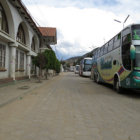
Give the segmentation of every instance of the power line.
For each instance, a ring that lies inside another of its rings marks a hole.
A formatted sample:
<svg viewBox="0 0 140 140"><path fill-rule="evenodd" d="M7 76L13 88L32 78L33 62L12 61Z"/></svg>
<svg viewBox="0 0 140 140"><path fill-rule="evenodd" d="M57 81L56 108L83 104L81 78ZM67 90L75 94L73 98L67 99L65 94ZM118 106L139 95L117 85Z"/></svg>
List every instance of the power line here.
<svg viewBox="0 0 140 140"><path fill-rule="evenodd" d="M40 14L40 17L45 17L44 12L40 9L40 7L38 6L38 2L34 0L34 1L33 0L30 1L32 2L32 5L35 5L38 10ZM46 26L46 24L43 22L43 25ZM41 18L44 19L44 18ZM42 20L43 21L43 20Z"/></svg>
<svg viewBox="0 0 140 140"><path fill-rule="evenodd" d="M38 5L36 1L28 0L26 2L28 5L34 5L38 10L40 17L43 17L44 17L45 16L43 12L41 10L39 6L36 5ZM35 21L35 22L40 28L40 25L39 24L33 16L31 16L34 21ZM47 26L46 25L43 21L42 23L43 20L43 18L42 18L41 22L39 19L37 20L43 24L43 26ZM30 14L31 15L31 13L27 8L27 10ZM24 1L25 2L25 0L21 0ZM43 16L42 16L42 15L43 15Z"/></svg>

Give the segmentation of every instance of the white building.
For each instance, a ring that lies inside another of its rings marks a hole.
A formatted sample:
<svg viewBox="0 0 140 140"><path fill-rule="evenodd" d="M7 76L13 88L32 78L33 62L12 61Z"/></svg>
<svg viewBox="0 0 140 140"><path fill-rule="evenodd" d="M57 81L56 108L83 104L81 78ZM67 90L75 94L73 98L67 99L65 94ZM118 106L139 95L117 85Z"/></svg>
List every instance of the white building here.
<svg viewBox="0 0 140 140"><path fill-rule="evenodd" d="M37 75L37 69L33 66L32 65L32 57L36 56L38 52L39 52L41 47L50 47L51 42L47 43L46 43L48 39L48 36L43 36L39 29L36 25L25 7L21 1L22 0L0 0L0 84L5 82L9 82L22 79L29 78L29 80L32 75ZM56 36L53 41L56 42ZM56 30L54 27L54 32L56 32Z"/></svg>

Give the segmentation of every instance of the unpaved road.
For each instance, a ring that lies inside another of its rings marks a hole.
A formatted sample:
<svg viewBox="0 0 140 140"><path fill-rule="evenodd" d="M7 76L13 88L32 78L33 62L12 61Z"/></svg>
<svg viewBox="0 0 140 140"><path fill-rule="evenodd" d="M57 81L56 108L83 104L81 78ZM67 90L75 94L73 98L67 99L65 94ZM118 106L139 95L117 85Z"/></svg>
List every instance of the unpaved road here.
<svg viewBox="0 0 140 140"><path fill-rule="evenodd" d="M110 86L103 85L99 85L93 82L88 78L80 77L72 73L64 73L63 75L59 76L54 80L50 80L48 84L44 85L37 89L31 92L23 98L15 101L1 108L0 109L0 140L140 140L140 94L130 91L125 91L124 94L118 94L112 90Z"/></svg>

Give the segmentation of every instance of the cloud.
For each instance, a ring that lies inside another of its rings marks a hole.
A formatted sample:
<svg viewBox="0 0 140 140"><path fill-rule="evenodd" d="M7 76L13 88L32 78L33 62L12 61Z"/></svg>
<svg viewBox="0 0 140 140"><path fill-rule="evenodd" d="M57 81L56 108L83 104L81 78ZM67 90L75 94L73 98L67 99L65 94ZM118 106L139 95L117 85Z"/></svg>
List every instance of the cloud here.
<svg viewBox="0 0 140 140"><path fill-rule="evenodd" d="M95 7L93 8L98 7L103 5L106 6L110 6L118 4L120 2L117 0L58 0L60 1L56 0L34 0L34 4L32 1L27 0L23 0L26 5L40 4L49 6L50 7L65 8L70 7L85 8L90 8Z"/></svg>
<svg viewBox="0 0 140 140"><path fill-rule="evenodd" d="M60 45L52 46L51 46L56 53L57 57L60 59L67 59L67 58L79 55L79 56L85 54L87 51L86 47L85 49L80 47L82 45L78 44L80 43L76 41L72 43L73 42L59 40L58 44Z"/></svg>
<svg viewBox="0 0 140 140"><path fill-rule="evenodd" d="M27 7L33 16L41 26L57 27L58 42L56 46L56 50L59 56L59 58L64 57L62 58L67 58L73 56L80 55L86 52L90 51L92 46L96 47L100 46L104 43L110 39L122 29L122 25L114 21L114 18L123 22L127 15L130 14L130 16L125 25L126 26L129 24L136 22L140 22L139 15L140 17L140 12L139 8L140 2L137 0L130 1L132 0L113 0L115 1L107 0L86 0L88 1L82 0L64 0L59 1L53 0L43 0L41 1L35 1L41 3L37 5L29 4L28 3Z"/></svg>

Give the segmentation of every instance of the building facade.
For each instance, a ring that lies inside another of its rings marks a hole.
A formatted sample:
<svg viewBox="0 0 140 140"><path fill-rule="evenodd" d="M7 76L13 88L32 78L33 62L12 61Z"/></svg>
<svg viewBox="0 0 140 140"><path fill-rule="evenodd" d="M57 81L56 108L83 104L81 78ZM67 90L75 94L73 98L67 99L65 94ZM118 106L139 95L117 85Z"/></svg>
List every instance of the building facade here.
<svg viewBox="0 0 140 140"><path fill-rule="evenodd" d="M37 55L38 52L40 52L40 49L43 45L44 49L46 47L50 48L50 46L48 46L42 41L43 37L42 34L31 17L29 13L24 5L21 1L22 0L0 0L0 83L8 82L22 79L29 78L29 80L32 75L37 75L38 71L38 69L33 66L32 63L32 58Z"/></svg>

